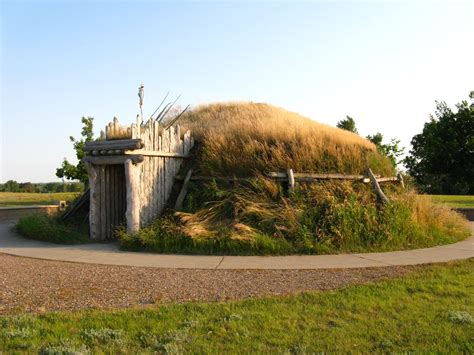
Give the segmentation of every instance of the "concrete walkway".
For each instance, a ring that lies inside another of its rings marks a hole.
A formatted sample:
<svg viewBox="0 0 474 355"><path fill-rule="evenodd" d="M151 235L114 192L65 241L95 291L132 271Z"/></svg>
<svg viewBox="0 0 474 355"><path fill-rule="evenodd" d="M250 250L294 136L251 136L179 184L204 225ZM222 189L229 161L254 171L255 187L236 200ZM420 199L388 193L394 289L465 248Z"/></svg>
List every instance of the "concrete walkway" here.
<svg viewBox="0 0 474 355"><path fill-rule="evenodd" d="M0 223L0 253L19 256L51 260L85 263L162 268L224 269L320 269L376 267L435 263L472 258L474 257L474 222L470 222L472 236L464 241L453 244L423 249L378 253L343 254L335 255L291 256L207 256L171 255L119 251L117 243L105 244L91 244L66 246L26 239L21 237L12 231L12 224Z"/></svg>

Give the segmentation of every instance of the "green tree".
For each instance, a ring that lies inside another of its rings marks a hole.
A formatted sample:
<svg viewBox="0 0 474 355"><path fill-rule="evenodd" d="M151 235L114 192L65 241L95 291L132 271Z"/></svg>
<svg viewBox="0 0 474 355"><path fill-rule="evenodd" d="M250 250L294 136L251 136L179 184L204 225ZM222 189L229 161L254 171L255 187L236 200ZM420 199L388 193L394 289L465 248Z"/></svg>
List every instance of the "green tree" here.
<svg viewBox="0 0 474 355"><path fill-rule="evenodd" d="M33 193L36 192L36 188L35 185L30 182L26 182L24 183L20 183L20 191L23 192Z"/></svg>
<svg viewBox="0 0 474 355"><path fill-rule="evenodd" d="M45 183L43 191L47 193L62 192L63 192L63 184L58 182L48 182L50 183Z"/></svg>
<svg viewBox="0 0 474 355"><path fill-rule="evenodd" d="M80 182L72 182L67 184L66 183L67 192L83 192L84 190L84 184Z"/></svg>
<svg viewBox="0 0 474 355"><path fill-rule="evenodd" d="M399 148L400 140L392 138L389 143L383 143L383 133L378 132L374 135L368 135L366 138L376 145L379 152L383 155L387 156L391 161L394 167L395 167L401 162L397 159L403 154L404 148L400 147Z"/></svg>
<svg viewBox="0 0 474 355"><path fill-rule="evenodd" d="M355 121L352 117L348 116L346 116L346 118L337 122L337 127L354 133L358 134L358 132L356 126Z"/></svg>
<svg viewBox="0 0 474 355"><path fill-rule="evenodd" d="M389 143L383 143L383 133L378 132L374 135L368 135L366 138L373 142L376 146L379 152L384 155L388 157L391 161L395 168L399 163L398 158L403 154L404 148L399 147L400 141L401 140L391 139ZM346 118L342 120L337 123L337 127L354 133L358 134L355 121L352 117L346 115Z"/></svg>
<svg viewBox="0 0 474 355"><path fill-rule="evenodd" d="M404 160L410 174L424 191L431 193L454 194L474 194L474 105L469 106L467 100L456 105L456 112L449 108L445 102L436 102L436 108L435 115L430 115L430 121L425 124L422 132L414 136L411 142L412 148L409 153L410 155Z"/></svg>
<svg viewBox="0 0 474 355"><path fill-rule="evenodd" d="M8 180L3 186L4 191L7 192L20 192L20 186L18 182L14 180Z"/></svg>
<svg viewBox="0 0 474 355"><path fill-rule="evenodd" d="M69 180L77 180L81 181L84 185L88 186L88 176L87 171L85 166L81 160L85 157L84 148L85 143L93 140L93 117L82 117L83 127L81 133L82 139L77 140L72 136L69 137L73 145L78 161L76 165L70 163L65 157L62 163L61 167L56 169L56 176L60 178L65 178Z"/></svg>

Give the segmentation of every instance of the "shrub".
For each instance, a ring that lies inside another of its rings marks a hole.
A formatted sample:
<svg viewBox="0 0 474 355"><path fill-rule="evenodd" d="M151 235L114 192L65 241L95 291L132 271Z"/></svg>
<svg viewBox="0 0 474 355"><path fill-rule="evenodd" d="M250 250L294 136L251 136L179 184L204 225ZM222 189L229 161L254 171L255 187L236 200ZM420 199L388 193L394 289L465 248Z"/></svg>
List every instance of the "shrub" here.
<svg viewBox="0 0 474 355"><path fill-rule="evenodd" d="M459 324L474 324L474 318L470 313L462 311L457 311L453 312L449 312L449 319L452 323Z"/></svg>
<svg viewBox="0 0 474 355"><path fill-rule="evenodd" d="M63 341L58 344L48 345L43 346L39 351L39 355L82 355L91 354L91 352L85 345L77 346L66 341Z"/></svg>
<svg viewBox="0 0 474 355"><path fill-rule="evenodd" d="M89 344L106 344L115 343L119 344L122 343L124 335L124 331L119 329L119 330L112 329L108 328L102 328L98 329L89 329L83 330L81 334L83 339Z"/></svg>

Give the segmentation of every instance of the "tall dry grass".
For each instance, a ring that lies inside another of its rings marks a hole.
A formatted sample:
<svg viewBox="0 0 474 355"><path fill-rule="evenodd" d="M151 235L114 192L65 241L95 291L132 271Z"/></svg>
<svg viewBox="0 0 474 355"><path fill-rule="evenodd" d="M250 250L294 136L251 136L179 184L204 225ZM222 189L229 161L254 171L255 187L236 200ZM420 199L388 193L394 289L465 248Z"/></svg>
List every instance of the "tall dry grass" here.
<svg viewBox="0 0 474 355"><path fill-rule="evenodd" d="M255 103L218 103L199 107L186 114L182 119L182 124L191 130L198 143L197 157L199 169L208 174L245 176L257 172L264 172L291 168L298 172L324 172L354 174L361 174L370 166L377 174L388 175L393 174L393 168L389 160L379 154L375 146L369 141L353 133L316 122L300 115L267 104Z"/></svg>
<svg viewBox="0 0 474 355"><path fill-rule="evenodd" d="M320 243L330 245L332 250L354 251L372 249L389 249L421 247L447 243L463 239L469 229L467 222L464 218L444 205L434 203L429 197L416 194L414 190L405 190L397 186L386 186L386 191L392 201L388 206L380 206L370 186L366 184L346 182L328 182L316 184L301 185L290 195L283 193L281 185L269 179L258 177L248 186L237 186L230 191L226 189L221 190L214 184L202 188L212 189L214 197L192 213L177 212L175 216L180 220L181 232L193 239L215 237L225 229L230 239L250 239L261 233L295 242L300 237L305 238L304 244Z"/></svg>
<svg viewBox="0 0 474 355"><path fill-rule="evenodd" d="M462 238L468 236L464 233L469 230L468 221L459 213L453 210L445 204L437 203L430 196L417 194L415 190L410 190L405 193L393 195L392 198L410 209L411 213L411 218L421 229L427 244L434 244L444 236L451 236L457 240L461 240Z"/></svg>

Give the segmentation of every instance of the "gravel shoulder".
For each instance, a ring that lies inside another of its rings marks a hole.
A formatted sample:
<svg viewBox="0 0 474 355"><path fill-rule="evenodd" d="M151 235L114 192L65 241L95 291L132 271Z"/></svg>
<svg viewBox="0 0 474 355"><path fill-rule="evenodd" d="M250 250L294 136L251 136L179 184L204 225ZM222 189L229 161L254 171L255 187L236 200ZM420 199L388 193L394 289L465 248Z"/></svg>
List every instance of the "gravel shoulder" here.
<svg viewBox="0 0 474 355"><path fill-rule="evenodd" d="M200 301L220 301L277 295L295 294L306 291L318 291L338 289L354 284L361 284L404 275L416 267L408 266L352 269L310 270L211 270L189 269L162 269L142 267L114 266L41 260L0 254L0 314L27 312L37 313L48 311L72 311L84 309L109 309L129 307L144 307L155 304L173 302Z"/></svg>

